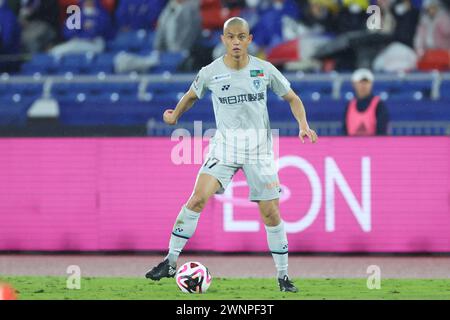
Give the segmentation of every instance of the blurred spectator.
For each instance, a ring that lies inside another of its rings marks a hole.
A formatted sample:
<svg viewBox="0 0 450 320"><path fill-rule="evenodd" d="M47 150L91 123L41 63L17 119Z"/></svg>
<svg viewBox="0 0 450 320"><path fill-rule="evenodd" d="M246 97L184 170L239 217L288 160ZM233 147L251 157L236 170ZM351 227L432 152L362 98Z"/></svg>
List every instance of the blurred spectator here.
<svg viewBox="0 0 450 320"><path fill-rule="evenodd" d="M394 71L409 70L415 67L416 58L413 52L405 45L395 40L406 42L410 41L411 28L415 26L414 13L408 6L409 0L399 0L399 6L392 7L390 0L377 0L377 5L380 9L381 17L380 27L368 28L366 10L369 3L365 0L345 0L344 5L338 17L337 30L342 33L336 39L321 47L316 52L315 57L322 60L329 58L335 59L337 70L348 70L356 68L371 68L377 55L376 70L385 71ZM400 17L398 22L395 17Z"/></svg>
<svg viewBox="0 0 450 320"><path fill-rule="evenodd" d="M158 51L168 51L172 52L189 51L200 36L201 30L201 21L198 2L197 0L171 0L162 12L158 20L155 38L154 48Z"/></svg>
<svg viewBox="0 0 450 320"><path fill-rule="evenodd" d="M356 94L356 98L350 101L346 108L344 120L343 131L345 135L352 136L387 135L388 115L387 108L381 100L379 96L374 96L372 92L374 77L371 71L367 69L357 69L352 76L352 81Z"/></svg>
<svg viewBox="0 0 450 320"><path fill-rule="evenodd" d="M20 65L19 61L12 56L20 52L20 36L21 30L16 17L7 4L5 0L0 0L0 73L5 72L15 72L19 69Z"/></svg>
<svg viewBox="0 0 450 320"><path fill-rule="evenodd" d="M250 28L252 28L257 22L259 17L258 13L258 11L262 9L260 8L267 7L271 4L266 0L246 0L245 3L245 7L241 11L240 16L246 20L249 24Z"/></svg>
<svg viewBox="0 0 450 320"><path fill-rule="evenodd" d="M310 29L310 32L317 33L336 33L336 22L329 1L325 0L309 0L305 9L301 22Z"/></svg>
<svg viewBox="0 0 450 320"><path fill-rule="evenodd" d="M450 10L450 0L441 0L441 2L443 6L446 10Z"/></svg>
<svg viewBox="0 0 450 320"><path fill-rule="evenodd" d="M218 30L222 29L224 22L233 16L240 16L240 7L243 3L241 1L211 0L200 0L200 10L202 21L202 28L209 30Z"/></svg>
<svg viewBox="0 0 450 320"><path fill-rule="evenodd" d="M366 10L369 4L369 0L344 0L343 5L338 15L337 20L337 33L341 34L347 32L351 31L362 30L366 28L366 23L367 19Z"/></svg>
<svg viewBox="0 0 450 320"><path fill-rule="evenodd" d="M58 29L60 25L59 20L59 8L57 0L15 0L20 2L20 6L18 14L19 18L25 18L29 21L38 20L47 22L52 28Z"/></svg>
<svg viewBox="0 0 450 320"><path fill-rule="evenodd" d="M410 30L416 30L419 15L419 11L413 7L410 0L399 0L392 5L392 13L395 19L394 32L392 36L392 43L382 50L373 60L373 70L381 72L407 72L415 69L417 64L417 56L412 48L413 44L414 33Z"/></svg>
<svg viewBox="0 0 450 320"><path fill-rule="evenodd" d="M56 0L21 0L21 7L19 13L19 19L22 29L22 46L25 52L35 53L48 50L51 46L55 45L58 40L59 14L58 4Z"/></svg>
<svg viewBox="0 0 450 320"><path fill-rule="evenodd" d="M266 9L260 10L260 17L258 23L253 28L254 43L262 50L268 49L285 41L283 34L283 24L289 23L289 19L295 22L299 19L300 15L299 8L294 0L274 0L272 4Z"/></svg>
<svg viewBox="0 0 450 320"><path fill-rule="evenodd" d="M369 4L368 0L344 0L343 5L339 11L336 20L336 33L338 36L333 40L315 50L313 58L324 61L330 59L334 59L336 70L352 70L359 66L357 50L362 47L366 48L371 45L361 41L367 38L368 32L366 25L367 18L366 11ZM360 58L365 56L359 55Z"/></svg>
<svg viewBox="0 0 450 320"><path fill-rule="evenodd" d="M112 16L117 8L116 0L102 0L100 1L103 8ZM126 1L130 1L128 0L123 0ZM120 0L119 1L120 3Z"/></svg>
<svg viewBox="0 0 450 320"><path fill-rule="evenodd" d="M425 0L423 4L422 12L414 41L415 49L419 57L423 56L428 49L443 49L450 50L450 17L448 12L441 4L438 0Z"/></svg>
<svg viewBox="0 0 450 320"><path fill-rule="evenodd" d="M59 20L61 28L64 25L68 15L67 14L67 8L72 5L79 5L80 0L58 0L59 14Z"/></svg>
<svg viewBox="0 0 450 320"><path fill-rule="evenodd" d="M144 72L159 63L159 56L161 52L178 52L188 54L200 36L201 32L201 21L199 8L199 4L197 0L171 0L166 6L159 17L156 32L154 44L154 52L147 56L141 56L124 52L117 54L114 61L116 73L122 73L135 71L138 72Z"/></svg>
<svg viewBox="0 0 450 320"><path fill-rule="evenodd" d="M147 30L156 28L155 27L159 16L166 4L168 0L121 0L115 14L116 18L116 22L120 32L123 31L145 29Z"/></svg>
<svg viewBox="0 0 450 320"><path fill-rule="evenodd" d="M394 35L394 40L413 48L414 32L410 32L413 30L416 30L419 17L419 10L412 6L411 0L397 0L393 5L393 14L395 18L396 23Z"/></svg>
<svg viewBox="0 0 450 320"><path fill-rule="evenodd" d="M86 39L93 39L99 37L106 38L110 38L112 35L111 31L112 29L111 20L109 15L102 5L100 0L80 0L81 12L81 22L82 24L81 29L68 29L65 25L64 28L63 35L65 39L79 38Z"/></svg>
<svg viewBox="0 0 450 320"><path fill-rule="evenodd" d="M246 7L254 8L257 7L260 9L265 9L269 8L273 1L271 0L246 0Z"/></svg>
<svg viewBox="0 0 450 320"><path fill-rule="evenodd" d="M229 9L233 9L237 8L241 9L246 7L246 1L244 0L222 0L223 6Z"/></svg>
<svg viewBox="0 0 450 320"><path fill-rule="evenodd" d="M356 64L355 67L360 68L371 68L374 60L379 53L383 51L393 40L396 26L396 22L393 14L391 10L390 0L377 0L376 3L380 10L381 18L380 25L373 28L367 28L364 30L358 31L351 33L353 38L351 46L354 52Z"/></svg>
<svg viewBox="0 0 450 320"><path fill-rule="evenodd" d="M4 55L7 54L15 54L19 52L20 44L20 36L21 30L17 19L13 12L9 8L5 0L0 0L0 54Z"/></svg>
<svg viewBox="0 0 450 320"><path fill-rule="evenodd" d="M391 0L377 0L376 3L380 8L381 10L381 29L375 29L372 31L382 33L384 34L393 35L396 27L396 21L391 9Z"/></svg>
<svg viewBox="0 0 450 320"><path fill-rule="evenodd" d="M63 34L64 38L70 40L65 43L59 45L50 50L51 54L59 56L70 54L76 54L89 52L98 53L103 52L105 45L105 39L111 38L112 32L112 27L111 20L108 13L102 6L99 0L80 0L81 8L81 27L79 30L75 29L71 30L65 24Z"/></svg>
<svg viewBox="0 0 450 320"><path fill-rule="evenodd" d="M72 5L76 5L80 6L82 4L83 0L58 0L58 5L60 14L59 15L59 19L61 27L64 24L67 17L67 8ZM116 8L116 0L100 0L100 3L103 9L104 9L112 16ZM125 1L129 1L127 0L122 0Z"/></svg>
<svg viewBox="0 0 450 320"><path fill-rule="evenodd" d="M372 65L374 70L380 72L408 72L416 69L418 59L416 54L414 50L408 46L400 42L394 42L381 51L375 58Z"/></svg>
<svg viewBox="0 0 450 320"><path fill-rule="evenodd" d="M337 8L332 0L309 0L304 3L300 3L300 11L299 16L302 17L298 21L289 17L285 18L282 25L283 42L273 47L266 51L268 60L276 65L283 65L284 70L297 71L301 70L306 72L313 71L320 71L322 67L322 63L313 57L316 50L320 47L329 42L336 30L335 23L335 14Z"/></svg>

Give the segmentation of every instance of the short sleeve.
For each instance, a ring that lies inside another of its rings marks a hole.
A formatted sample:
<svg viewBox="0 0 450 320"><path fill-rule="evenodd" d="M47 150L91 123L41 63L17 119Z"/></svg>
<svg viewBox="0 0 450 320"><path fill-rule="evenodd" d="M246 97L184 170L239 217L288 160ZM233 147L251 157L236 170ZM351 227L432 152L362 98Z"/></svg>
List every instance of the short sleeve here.
<svg viewBox="0 0 450 320"><path fill-rule="evenodd" d="M289 91L291 87L290 83L285 77L276 67L269 63L269 67L270 73L269 72L270 79L269 86L273 91L276 94L281 97L286 95Z"/></svg>
<svg viewBox="0 0 450 320"><path fill-rule="evenodd" d="M208 80L206 68L202 68L197 75L194 81L191 86L191 88L196 94L199 99L200 99L204 96L206 91L208 87L207 80Z"/></svg>

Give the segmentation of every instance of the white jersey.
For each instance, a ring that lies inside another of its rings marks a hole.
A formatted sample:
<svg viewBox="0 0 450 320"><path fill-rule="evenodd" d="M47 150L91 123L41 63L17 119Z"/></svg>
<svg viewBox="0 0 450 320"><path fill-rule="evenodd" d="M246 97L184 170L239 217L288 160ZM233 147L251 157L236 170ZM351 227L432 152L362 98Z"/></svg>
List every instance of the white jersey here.
<svg viewBox="0 0 450 320"><path fill-rule="evenodd" d="M245 68L238 70L231 69L225 65L222 57L201 69L191 86L191 88L200 99L205 95L207 89L211 91L217 130L210 143L209 156L225 162L240 163L249 160L266 156L272 157L272 136L267 108L267 88L271 89L279 96L285 96L290 89L290 82L271 63L257 58L249 55L249 63Z"/></svg>

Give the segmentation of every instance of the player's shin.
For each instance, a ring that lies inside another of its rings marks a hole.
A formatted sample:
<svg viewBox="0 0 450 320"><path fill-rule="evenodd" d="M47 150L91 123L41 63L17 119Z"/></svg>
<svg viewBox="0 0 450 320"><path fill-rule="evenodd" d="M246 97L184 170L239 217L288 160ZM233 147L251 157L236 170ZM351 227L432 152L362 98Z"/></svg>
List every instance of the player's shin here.
<svg viewBox="0 0 450 320"><path fill-rule="evenodd" d="M189 209L184 205L181 210L173 227L172 233L170 238L169 247L169 252L166 258L169 260L169 264L175 267L178 258L181 252L189 239L195 232L200 214Z"/></svg>
<svg viewBox="0 0 450 320"><path fill-rule="evenodd" d="M277 226L265 226L267 235L268 245L273 257L276 266L278 279L282 279L286 275L288 275L288 244L287 237L283 221Z"/></svg>

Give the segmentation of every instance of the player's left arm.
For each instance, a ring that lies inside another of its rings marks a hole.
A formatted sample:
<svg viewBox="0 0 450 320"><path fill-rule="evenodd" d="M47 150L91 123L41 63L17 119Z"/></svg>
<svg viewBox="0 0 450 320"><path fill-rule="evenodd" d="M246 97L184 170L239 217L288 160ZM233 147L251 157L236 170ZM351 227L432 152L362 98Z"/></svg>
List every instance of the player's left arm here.
<svg viewBox="0 0 450 320"><path fill-rule="evenodd" d="M315 131L310 128L307 121L305 108L299 96L291 89L289 89L288 93L282 98L289 103L293 114L299 124L299 137L304 144L304 137L307 136L313 144L317 141L318 137Z"/></svg>

